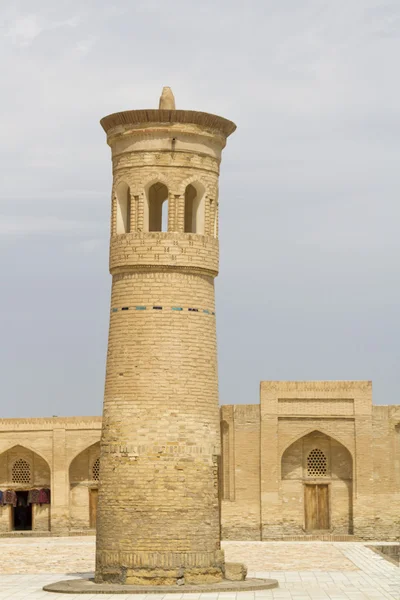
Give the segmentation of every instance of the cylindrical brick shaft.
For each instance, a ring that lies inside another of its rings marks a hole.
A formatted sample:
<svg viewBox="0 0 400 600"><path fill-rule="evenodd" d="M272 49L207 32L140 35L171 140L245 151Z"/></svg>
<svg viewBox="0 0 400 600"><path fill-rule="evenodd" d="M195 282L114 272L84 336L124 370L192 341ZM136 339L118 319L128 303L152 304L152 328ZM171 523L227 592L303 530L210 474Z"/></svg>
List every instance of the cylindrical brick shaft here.
<svg viewBox="0 0 400 600"><path fill-rule="evenodd" d="M167 110L143 110L113 114L101 121L112 151L113 177L110 271L113 277L103 421L97 530L96 581L144 584L174 584L180 579L189 582L215 582L223 577L223 554L220 549L220 532L218 498L218 456L220 452L216 333L214 297L214 279L218 272L218 181L220 158L227 136L236 129L233 123L217 116L191 111ZM160 231L167 218L162 213L168 204L168 231Z"/></svg>

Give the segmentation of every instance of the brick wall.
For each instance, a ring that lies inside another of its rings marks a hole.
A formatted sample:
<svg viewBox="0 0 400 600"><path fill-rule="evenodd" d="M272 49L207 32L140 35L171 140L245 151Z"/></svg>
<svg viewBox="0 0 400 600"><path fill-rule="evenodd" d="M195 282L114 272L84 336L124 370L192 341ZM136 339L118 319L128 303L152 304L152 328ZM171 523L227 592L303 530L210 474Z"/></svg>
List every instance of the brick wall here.
<svg viewBox="0 0 400 600"><path fill-rule="evenodd" d="M86 449L97 442L97 456L100 436L101 417L69 417L71 418L31 419L0 419L0 489L28 490L32 488L51 487L51 505L33 505L33 530L42 532L50 530L54 533L67 534L70 526L70 507L72 514L72 524L74 524L74 509L86 518L80 518L80 524L85 527L89 526L88 514L85 507L81 505L77 508L70 496L69 468L75 457L80 461L78 454L92 451ZM12 482L11 466L18 459L26 460L32 468L32 478L30 482L18 484ZM9 506L0 507L0 533L5 534L12 529L11 510ZM85 490L88 494L87 481L77 483L86 486Z"/></svg>
<svg viewBox="0 0 400 600"><path fill-rule="evenodd" d="M279 539L285 536L303 536L311 533L306 531L304 489L306 483L326 483L329 487L329 529L326 534L339 536L354 535L362 539L400 539L400 406L372 406L372 388L370 382L340 382L261 382L261 406L224 406L221 410L221 419L235 434L230 436L229 457L223 459L234 475L230 489L230 500L222 500L222 534L229 539L259 539L262 528L262 539ZM307 473L307 456L314 447L321 449L327 457L328 471L323 477L309 477ZM247 409L260 411L252 426L246 417L237 418L237 409L245 415ZM261 516L257 520L257 505ZM258 464L259 476L255 477Z"/></svg>
<svg viewBox="0 0 400 600"><path fill-rule="evenodd" d="M226 539L260 539L262 507L264 516L264 539L304 534L304 461L310 448L316 444L326 452L330 466L329 481L331 486L332 534L341 535L351 532L351 510L353 514L353 531L360 538L390 540L400 537L400 406L372 406L371 402L362 402L364 419L368 423L368 406L372 431L371 445L360 446L357 436L357 415L353 401L351 410L343 408L345 418L340 418L337 408L341 402L344 408L349 403L337 398L331 382L326 382L324 412L314 397L307 406L304 395L311 392L300 391L299 402L292 398L280 408L275 391L266 401L275 412L267 413L262 405L222 406L219 416L226 430L222 461L227 485L222 487L222 536ZM34 528L40 532L51 528L56 531L80 530L89 528L89 488L98 486L89 471L99 452L101 418L77 418L63 419L0 419L0 488L15 487L9 480L9 467L16 458L25 458L34 465L35 481L38 486L47 486L54 459L53 453L61 450L53 445L53 428L65 430L65 447L62 454L65 458L64 495L68 497L67 527L63 530L49 506L34 507ZM359 463L373 464L373 483L370 495L359 495L360 474L364 465ZM0 534L10 531L10 506L0 507ZM275 434L262 438L262 411L265 420ZM276 493L261 490L261 481L266 481L272 489L276 484ZM347 451L352 455L352 480L349 476ZM262 472L261 464L272 465ZM276 449L273 454L270 449L272 444ZM287 412L290 403L293 412ZM275 483L271 475L276 472Z"/></svg>

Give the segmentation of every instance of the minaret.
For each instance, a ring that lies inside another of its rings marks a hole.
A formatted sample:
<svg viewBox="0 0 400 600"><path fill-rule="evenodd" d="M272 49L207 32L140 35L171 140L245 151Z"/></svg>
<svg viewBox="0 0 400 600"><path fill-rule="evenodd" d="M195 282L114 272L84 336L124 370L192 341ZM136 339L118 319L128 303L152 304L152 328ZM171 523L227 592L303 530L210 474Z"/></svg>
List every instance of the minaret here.
<svg viewBox="0 0 400 600"><path fill-rule="evenodd" d="M103 420L97 536L96 581L148 585L220 581L223 577L224 559L221 549L218 497L218 462L220 446L214 280L218 273L218 181L221 153L227 138L236 128L232 122L212 114L176 109L171 88L164 88L159 110L136 110L112 114L102 119L101 123L112 151L113 176L110 257L112 288Z"/></svg>

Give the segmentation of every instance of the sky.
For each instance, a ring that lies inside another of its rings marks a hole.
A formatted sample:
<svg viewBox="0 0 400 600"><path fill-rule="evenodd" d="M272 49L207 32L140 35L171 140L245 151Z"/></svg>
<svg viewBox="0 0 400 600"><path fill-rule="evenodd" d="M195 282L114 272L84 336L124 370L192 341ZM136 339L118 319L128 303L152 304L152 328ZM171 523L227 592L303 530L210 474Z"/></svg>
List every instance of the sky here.
<svg viewBox="0 0 400 600"><path fill-rule="evenodd" d="M400 306L400 168L399 164L400 115L398 61L400 54L400 3L396 0L201 0L110 0L16 0L0 3L0 272L0 417L101 415L103 396L111 279L108 268L111 174L110 151L98 120L109 113L130 109L157 108L162 86L172 86L178 108L211 112L233 120L239 126L224 149L220 182L220 274L216 282L220 403L258 403L260 380L372 379L375 404L399 404Z"/></svg>

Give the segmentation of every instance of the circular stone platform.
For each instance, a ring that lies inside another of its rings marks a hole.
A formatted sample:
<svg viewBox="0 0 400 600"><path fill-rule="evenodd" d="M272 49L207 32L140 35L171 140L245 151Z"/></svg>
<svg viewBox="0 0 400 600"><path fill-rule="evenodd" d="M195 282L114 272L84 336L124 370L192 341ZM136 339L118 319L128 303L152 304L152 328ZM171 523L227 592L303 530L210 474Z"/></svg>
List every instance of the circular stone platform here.
<svg viewBox="0 0 400 600"><path fill-rule="evenodd" d="M129 585L113 584L109 583L105 584L96 584L93 580L87 579L76 579L72 580L65 580L44 586L43 590L53 592L71 594L146 594L154 593L163 594L180 593L178 594L195 592L199 593L214 592L234 592L264 590L278 587L278 581L271 579L249 579L242 581L231 581L225 580L219 583L205 584L198 585L192 584L169 586L149 586Z"/></svg>

